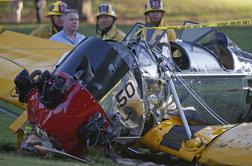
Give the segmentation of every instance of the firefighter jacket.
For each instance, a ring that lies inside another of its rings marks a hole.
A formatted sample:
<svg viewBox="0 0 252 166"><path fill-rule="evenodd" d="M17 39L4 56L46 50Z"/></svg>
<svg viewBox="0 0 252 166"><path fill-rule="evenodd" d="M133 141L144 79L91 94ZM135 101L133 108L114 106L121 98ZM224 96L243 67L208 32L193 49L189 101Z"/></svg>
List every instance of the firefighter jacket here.
<svg viewBox="0 0 252 166"><path fill-rule="evenodd" d="M169 29L167 30L166 30L168 34L168 38L170 42L171 40L173 43L176 39L176 34L174 30L173 29ZM160 26L165 26L167 25L164 25L164 23L162 19Z"/></svg>
<svg viewBox="0 0 252 166"><path fill-rule="evenodd" d="M173 41L173 43L176 39L176 34L174 30L173 29L169 29L167 30L166 30L168 34L168 37L169 41ZM164 26L165 26L163 20L162 20L159 26L159 27Z"/></svg>
<svg viewBox="0 0 252 166"><path fill-rule="evenodd" d="M173 41L173 43L176 39L176 34L174 30L173 29L169 29L167 30L168 34L168 37L169 41Z"/></svg>
<svg viewBox="0 0 252 166"><path fill-rule="evenodd" d="M102 36L101 37L101 33L100 35L99 33L97 37L103 40L111 40L120 41L118 42L123 41L121 40L125 37L125 33L116 27L116 25L113 25L113 26L107 33Z"/></svg>
<svg viewBox="0 0 252 166"><path fill-rule="evenodd" d="M51 24L45 24L47 25L42 25L40 26L36 29L31 32L31 35L34 36L46 39L48 39L53 35L58 32L56 28Z"/></svg>

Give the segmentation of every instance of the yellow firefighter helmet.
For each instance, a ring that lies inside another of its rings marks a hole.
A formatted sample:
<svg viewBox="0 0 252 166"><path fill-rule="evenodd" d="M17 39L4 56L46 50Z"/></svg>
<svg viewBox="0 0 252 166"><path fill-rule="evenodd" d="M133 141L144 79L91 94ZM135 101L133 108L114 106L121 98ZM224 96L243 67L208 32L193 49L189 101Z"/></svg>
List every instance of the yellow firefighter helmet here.
<svg viewBox="0 0 252 166"><path fill-rule="evenodd" d="M102 15L106 15L114 17L116 19L117 19L117 15L114 8L113 8L111 4L107 3L101 3L98 7L98 9L96 17L97 18Z"/></svg>
<svg viewBox="0 0 252 166"><path fill-rule="evenodd" d="M147 0L145 6L145 10L144 14L146 15L148 12L153 11L160 11L165 12L163 5L163 4L162 0Z"/></svg>
<svg viewBox="0 0 252 166"><path fill-rule="evenodd" d="M57 1L53 3L49 6L49 12L47 13L47 17L55 15L61 15L63 14L65 9L67 8L67 4L65 2L59 1Z"/></svg>

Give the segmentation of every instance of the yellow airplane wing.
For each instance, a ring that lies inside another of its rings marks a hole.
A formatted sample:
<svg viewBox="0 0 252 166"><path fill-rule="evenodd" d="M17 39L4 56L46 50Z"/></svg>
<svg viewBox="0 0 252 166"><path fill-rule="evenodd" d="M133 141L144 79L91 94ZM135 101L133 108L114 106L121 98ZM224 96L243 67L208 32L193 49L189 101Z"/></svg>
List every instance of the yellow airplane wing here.
<svg viewBox="0 0 252 166"><path fill-rule="evenodd" d="M207 165L251 165L252 163L252 124L250 123L243 123L235 127L226 132L221 135L207 146L207 147L202 153L201 157L199 161L201 163L207 163Z"/></svg>
<svg viewBox="0 0 252 166"><path fill-rule="evenodd" d="M5 30L0 25L0 100L5 101L25 110L25 106L19 102L17 96L16 98L12 97L14 86L14 80L17 74L24 69L26 69L31 72L37 69L44 70L51 70L59 58L66 52L72 49L73 46L59 43L48 40L35 37ZM21 116L9 127L14 133L19 129L26 120L28 115L24 111Z"/></svg>
<svg viewBox="0 0 252 166"><path fill-rule="evenodd" d="M20 106L16 98L11 97L10 93L14 87L14 83L13 81L18 73L24 69L26 69L30 72L37 69L44 70L48 70L50 71L59 58L66 52L72 49L73 46L54 42L49 40L39 38L18 33L15 32L5 31L0 27L0 88L1 86L0 95L0 99L4 100L13 104Z"/></svg>
<svg viewBox="0 0 252 166"><path fill-rule="evenodd" d="M171 119L163 121L146 132L144 136L136 143L135 147L147 147L156 152L160 151L177 157L191 162L196 162L201 164L212 165L240 165L251 165L252 161L252 123L245 123L230 125L190 125L191 132L193 133L193 137L189 140L181 122L176 117L174 120L173 116Z"/></svg>

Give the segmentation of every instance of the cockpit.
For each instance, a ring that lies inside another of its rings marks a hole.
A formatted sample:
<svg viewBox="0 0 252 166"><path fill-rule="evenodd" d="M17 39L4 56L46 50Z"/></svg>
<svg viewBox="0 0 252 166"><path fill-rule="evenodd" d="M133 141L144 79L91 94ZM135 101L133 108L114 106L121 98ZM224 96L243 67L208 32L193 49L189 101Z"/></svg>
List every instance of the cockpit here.
<svg viewBox="0 0 252 166"><path fill-rule="evenodd" d="M223 33L219 32L215 32L211 37L211 40L208 42L203 44L203 46L207 47L210 50L215 54L220 61L223 66L226 69L233 69L234 67L234 61L231 53L228 49L228 40L227 36Z"/></svg>
<svg viewBox="0 0 252 166"><path fill-rule="evenodd" d="M179 70L188 70L190 66L190 62L187 54L185 50L179 45L175 43L171 42L171 48L172 58L176 65Z"/></svg>
<svg viewBox="0 0 252 166"><path fill-rule="evenodd" d="M234 58L232 52L227 46L231 46L233 42L223 33L221 32L217 32L215 29L211 28L203 28L199 29L195 28L196 29L187 29L183 30L181 34L180 34L178 42L172 44L171 43L171 48L174 62L175 62L179 69L180 70L189 70L195 68L193 60L195 59L193 54L198 54L199 61L200 57L201 56L203 56L207 55L213 58L210 59L215 59L219 65L219 68L221 68L225 71L233 70L235 66ZM179 42L180 40L186 43L191 44L191 49L187 50L185 50L186 46L181 47L180 43L183 43ZM194 52L198 49L192 49L197 47L201 47L200 48L207 51L207 54L205 51L201 51L202 53L200 56L197 52ZM207 59L200 62L204 64L204 63ZM207 61L204 65L208 66ZM211 68L215 68L213 65ZM205 55L203 55L203 52L204 52ZM213 70L211 69L209 68L209 70ZM214 69L215 70L218 68Z"/></svg>
<svg viewBox="0 0 252 166"><path fill-rule="evenodd" d="M98 39L94 37L90 37L80 43L78 47L73 50L66 58L58 63L56 68L53 72L63 72L68 74L77 80L89 90L93 95L96 99L98 101L120 80L129 69L129 65L127 63L124 59L125 54L119 55L111 45L104 41ZM131 59L129 55L127 59ZM96 48L99 47L99 49Z"/></svg>

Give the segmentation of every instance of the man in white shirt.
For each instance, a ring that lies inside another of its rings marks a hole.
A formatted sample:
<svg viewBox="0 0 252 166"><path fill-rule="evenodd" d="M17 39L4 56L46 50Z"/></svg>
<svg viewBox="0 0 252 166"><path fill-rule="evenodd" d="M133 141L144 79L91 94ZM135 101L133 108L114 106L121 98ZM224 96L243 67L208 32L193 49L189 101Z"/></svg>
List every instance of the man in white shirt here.
<svg viewBox="0 0 252 166"><path fill-rule="evenodd" d="M58 32L51 37L50 40L63 43L72 45L76 45L85 38L85 36L77 32L77 31L79 27L79 18L78 11L74 9L66 9L61 17L61 19L63 23L63 30Z"/></svg>

